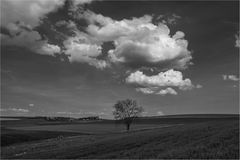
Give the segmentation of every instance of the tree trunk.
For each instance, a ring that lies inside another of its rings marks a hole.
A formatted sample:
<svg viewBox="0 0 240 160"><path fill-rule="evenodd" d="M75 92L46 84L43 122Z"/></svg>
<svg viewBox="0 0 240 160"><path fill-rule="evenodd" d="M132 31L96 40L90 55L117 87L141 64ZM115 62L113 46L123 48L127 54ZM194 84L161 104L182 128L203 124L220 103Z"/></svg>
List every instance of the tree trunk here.
<svg viewBox="0 0 240 160"><path fill-rule="evenodd" d="M130 124L128 123L127 122L126 127L126 128L128 132L130 128Z"/></svg>

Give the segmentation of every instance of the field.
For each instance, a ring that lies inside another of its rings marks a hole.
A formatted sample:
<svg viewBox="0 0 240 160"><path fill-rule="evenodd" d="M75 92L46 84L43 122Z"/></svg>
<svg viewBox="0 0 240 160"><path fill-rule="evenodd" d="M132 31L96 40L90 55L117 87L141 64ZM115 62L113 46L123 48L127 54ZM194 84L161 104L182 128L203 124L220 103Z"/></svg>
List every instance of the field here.
<svg viewBox="0 0 240 160"><path fill-rule="evenodd" d="M15 121L2 122L1 143L2 147L1 154L2 158L14 159L53 158L63 159L90 158L101 158L105 159L120 158L139 158L143 159L168 158L176 158L229 159L239 159L239 115L192 115L190 116L183 115L179 116L153 117L139 119L131 126L131 130L127 133L124 126L113 121L106 120L93 122L50 123L40 119L34 119L30 121L26 119Z"/></svg>

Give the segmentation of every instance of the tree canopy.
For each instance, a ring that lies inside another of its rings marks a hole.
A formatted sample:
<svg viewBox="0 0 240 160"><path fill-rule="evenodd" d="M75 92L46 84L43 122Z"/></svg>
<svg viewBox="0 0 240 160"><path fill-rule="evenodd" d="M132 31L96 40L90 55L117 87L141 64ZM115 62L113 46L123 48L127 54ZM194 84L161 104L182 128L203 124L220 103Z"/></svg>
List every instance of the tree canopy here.
<svg viewBox="0 0 240 160"><path fill-rule="evenodd" d="M139 116L143 112L143 108L139 106L138 105L136 101L137 100L125 99L127 100L122 100L117 102L114 106L115 111L114 109L113 113L114 117L117 120L123 120L124 122L127 126L127 130L129 130L130 124L132 123L133 119Z"/></svg>

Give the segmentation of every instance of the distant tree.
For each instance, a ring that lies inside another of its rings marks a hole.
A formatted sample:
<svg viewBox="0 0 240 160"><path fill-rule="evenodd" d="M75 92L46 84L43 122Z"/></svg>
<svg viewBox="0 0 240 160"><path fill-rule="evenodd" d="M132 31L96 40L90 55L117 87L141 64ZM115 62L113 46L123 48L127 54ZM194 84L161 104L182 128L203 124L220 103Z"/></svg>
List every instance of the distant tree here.
<svg viewBox="0 0 240 160"><path fill-rule="evenodd" d="M131 124L134 119L135 118L139 116L140 116L143 111L143 108L139 106L135 100L127 99L125 100L118 101L114 106L113 105L114 109L113 114L115 119L117 120L121 120L126 124L126 128L128 132Z"/></svg>

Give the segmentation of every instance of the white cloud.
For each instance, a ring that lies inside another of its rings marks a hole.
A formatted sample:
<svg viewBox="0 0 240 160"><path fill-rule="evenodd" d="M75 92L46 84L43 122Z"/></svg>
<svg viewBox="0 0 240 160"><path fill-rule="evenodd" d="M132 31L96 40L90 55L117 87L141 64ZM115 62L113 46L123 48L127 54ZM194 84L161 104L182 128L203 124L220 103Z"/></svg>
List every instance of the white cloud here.
<svg viewBox="0 0 240 160"><path fill-rule="evenodd" d="M169 28L163 24L156 25L152 23L152 16L147 15L137 18L134 17L130 19L115 20L109 17L106 17L100 14L95 14L94 12L87 10L77 16L84 19L89 23L86 29L87 34L80 31L76 31L77 35L74 37L69 37L68 42L73 41L65 45L67 54L71 55L70 60L72 62L85 62L98 68L104 68L112 63L116 63L129 64L129 66L134 66L138 68L146 66L147 67L151 67L155 66L159 68L173 68L184 69L189 65L192 58L191 53L187 48L189 43L184 38L185 34L179 30L171 37ZM108 58L105 60L98 60L96 57L102 54L101 47L104 42L113 42L115 47L115 48L108 51ZM64 21L57 25L66 25Z"/></svg>
<svg viewBox="0 0 240 160"><path fill-rule="evenodd" d="M0 108L0 112L4 112L8 110L6 109Z"/></svg>
<svg viewBox="0 0 240 160"><path fill-rule="evenodd" d="M8 29L12 29L9 32L13 34L19 32L18 34L13 37L10 37L6 35L1 35L2 46L3 45L11 45L24 47L28 48L33 51L39 54L50 55L54 56L54 53L59 53L61 49L60 48L60 47L56 45L50 44L45 40L41 40L41 38L40 34L36 31L27 31L21 28L16 24L11 23L13 24L11 24L12 27Z"/></svg>
<svg viewBox="0 0 240 160"><path fill-rule="evenodd" d="M144 94L153 94L155 92L150 88L136 88L136 91L139 92L143 93Z"/></svg>
<svg viewBox="0 0 240 160"><path fill-rule="evenodd" d="M228 79L234 81L238 81L239 79L239 77L238 79L236 75L228 75Z"/></svg>
<svg viewBox="0 0 240 160"><path fill-rule="evenodd" d="M2 38L2 44L5 45L12 45L28 47L32 47L34 43L34 47L37 40L38 42L41 38L41 37L37 31L30 31L32 32L25 31L19 28L18 27L18 26L14 24L10 25L15 27L12 30L9 28L10 33L18 32L20 33L13 37L6 36L8 35L3 35ZM11 28L13 28L12 26Z"/></svg>
<svg viewBox="0 0 240 160"><path fill-rule="evenodd" d="M17 112L22 112L26 113L30 111L27 109L16 108L13 108L9 109L9 110Z"/></svg>
<svg viewBox="0 0 240 160"><path fill-rule="evenodd" d="M48 13L54 11L58 8L64 4L64 0L2 0L1 3L1 22L3 26L5 26L10 23L18 21L22 21L29 25L33 27L37 26L39 23L41 18Z"/></svg>
<svg viewBox="0 0 240 160"><path fill-rule="evenodd" d="M195 87L198 89L202 88L203 86L199 84L198 83Z"/></svg>
<svg viewBox="0 0 240 160"><path fill-rule="evenodd" d="M240 38L239 34L236 34L235 36L236 40L235 43L235 47L236 47L240 48Z"/></svg>
<svg viewBox="0 0 240 160"><path fill-rule="evenodd" d="M73 115L75 114L79 115L80 114L81 116L82 112L70 112L62 111L60 112L55 112L58 114Z"/></svg>
<svg viewBox="0 0 240 160"><path fill-rule="evenodd" d="M139 64L142 66L164 66L174 68L185 68L188 64L188 62L192 59L191 54L187 49L187 41L181 38L175 39L169 36L169 31L162 33L165 29L166 26L162 26L157 29L152 31L147 29L149 33L145 35L147 33L136 33L135 35L131 36L122 37L116 40L115 39L115 44L116 48L109 51L110 57L114 63L116 61L120 62L127 63L135 65L135 64ZM181 34L184 35L182 32L177 32L178 36ZM173 37L177 37L175 34Z"/></svg>
<svg viewBox="0 0 240 160"><path fill-rule="evenodd" d="M94 0L73 0L74 5L85 4L90 3Z"/></svg>
<svg viewBox="0 0 240 160"><path fill-rule="evenodd" d="M225 80L230 80L235 81L239 81L239 77L238 79L237 75L222 75L224 81Z"/></svg>
<svg viewBox="0 0 240 160"><path fill-rule="evenodd" d="M163 87L150 87L140 88L140 87L135 89L137 90L135 91L140 92L144 94L148 94L163 95L169 94L173 95L177 95L178 93L172 88L168 87L165 89L160 89Z"/></svg>
<svg viewBox="0 0 240 160"><path fill-rule="evenodd" d="M45 16L47 13L52 12L64 4L64 0L1 0L1 25L7 29L11 35L9 36L1 34L2 45L12 45L24 47L28 48L33 51L40 54L50 55L54 55L54 53L60 53L60 47L56 45L50 44L45 40L41 40L41 35L36 31L31 30L40 24L41 18Z"/></svg>
<svg viewBox="0 0 240 160"><path fill-rule="evenodd" d="M88 11L82 16L89 20L90 25L87 28L88 34L92 36L97 40L102 42L107 41L114 41L115 49L109 50L109 57L112 62L117 62L134 64L138 64L142 66L159 66L164 65L169 66L176 68L183 68L187 67L188 63L192 59L191 52L187 49L188 43L184 38L184 33L180 31L176 32L176 34L172 36L169 35L170 31L168 27L164 24L154 25L152 22L152 17L148 15L139 18L125 19L119 21ZM96 22L100 24L101 26L97 25Z"/></svg>
<svg viewBox="0 0 240 160"><path fill-rule="evenodd" d="M66 50L66 54L70 54L72 57L71 56L70 61L74 61L79 59L80 61L80 58L77 58L78 56L81 57L96 57L100 55L101 53L102 47L98 45L94 44L84 43L83 41L83 44L80 40L76 39L68 39L68 40L64 42L64 43ZM74 58L75 56L76 58Z"/></svg>
<svg viewBox="0 0 240 160"><path fill-rule="evenodd" d="M61 50L59 46L45 43L46 44L44 44L38 49L35 51L41 54L52 55L54 55L54 53L60 53Z"/></svg>
<svg viewBox="0 0 240 160"><path fill-rule="evenodd" d="M159 74L150 76L145 75L142 71L137 71L135 72L130 74L126 79L126 83L138 85L136 86L142 86L136 88L136 91L141 92L145 94L150 94L165 95L167 94L176 95L178 94L176 90L171 87L175 87L183 91L192 89L197 88L197 89L202 88L202 85L198 84L196 86L192 84L191 80L188 78L184 79L182 74L180 71L176 71L172 69L169 70L165 72L160 72Z"/></svg>
<svg viewBox="0 0 240 160"><path fill-rule="evenodd" d="M96 67L97 68L102 69L108 66L107 62L104 60L100 60L96 58L102 54L102 48L101 46L96 44L92 44L87 37L78 36L76 37L72 37L66 40L64 43L65 49L66 47L65 54L70 55L69 59L71 63L72 62L75 62L88 63L88 64Z"/></svg>
<svg viewBox="0 0 240 160"><path fill-rule="evenodd" d="M101 45L94 43L94 41L87 35L83 33L79 33L76 37L70 37L63 42L64 44L65 50L65 54L70 55L69 60L71 62L75 62L88 63L88 64L96 67L97 68L102 69L108 66L108 63L104 60L98 60L97 57L103 53L101 52L102 48ZM61 48L60 47L56 45L50 44L45 40L41 40L41 38L40 34L36 31L27 31L20 28L18 24L12 22L9 28L10 30L11 28L10 33L15 36L14 37L10 37L6 35L2 35L1 40L2 38L2 45L12 45L24 47L28 48L35 52L39 54L49 55L54 56L55 53L59 53L61 52Z"/></svg>
<svg viewBox="0 0 240 160"><path fill-rule="evenodd" d="M31 102L28 106L30 107L34 107L35 105L32 103Z"/></svg>
<svg viewBox="0 0 240 160"><path fill-rule="evenodd" d="M106 17L100 14L96 14L90 11L86 12L85 12L83 16L88 20L90 24L87 28L88 33L94 37L101 41L113 41L121 37L136 34L138 31L143 32L143 29L153 29L157 27L151 23L152 17L147 15L139 18L125 19L119 21L111 19L110 17ZM95 24L96 22L102 25L101 27Z"/></svg>
<svg viewBox="0 0 240 160"><path fill-rule="evenodd" d="M223 79L223 80L227 80L228 79L228 75L222 75Z"/></svg>
<svg viewBox="0 0 240 160"><path fill-rule="evenodd" d="M7 29L11 35L11 37L1 34L2 45L12 45L24 47L28 48L33 51L40 54L51 55L53 57L54 53L58 53L61 51L60 47L56 45L50 44L45 40L41 40L41 36L37 31L33 31L32 28L36 27L41 23L41 19L47 14L56 11L59 7L64 6L65 0L1 0L1 25ZM92 0L72 0L74 6L75 5L83 4L92 2ZM100 66L105 64L103 62L95 64ZM73 25L71 22L69 25Z"/></svg>
<svg viewBox="0 0 240 160"><path fill-rule="evenodd" d="M157 115L162 116L165 114L161 111L159 111L158 110Z"/></svg>
<svg viewBox="0 0 240 160"><path fill-rule="evenodd" d="M132 84L136 84L147 87L167 87L165 86L173 87L177 87L182 90L188 90L193 88L194 87L192 84L190 79L183 79L183 76L181 72L180 71L176 71L172 69L165 72L160 72L159 74L151 76L148 76L144 74L140 71L135 71L137 72L132 73L126 78L126 82Z"/></svg>
<svg viewBox="0 0 240 160"><path fill-rule="evenodd" d="M165 89L160 90L158 93L155 94L164 95L168 94L177 95L177 92L172 88L169 87Z"/></svg>
<svg viewBox="0 0 240 160"><path fill-rule="evenodd" d="M66 0L1 0L1 24L2 26L6 26L10 23L14 23L18 21L23 22L28 25L32 27L34 27L38 26L41 22L41 18L42 18L47 14L55 11L59 8L63 6ZM72 2L72 7L76 8L80 5L90 3L94 0L71 0Z"/></svg>
<svg viewBox="0 0 240 160"><path fill-rule="evenodd" d="M5 111L3 112L7 111L18 112L27 113L30 111L28 109L16 108L8 108L4 109L1 109L0 111L2 112Z"/></svg>

